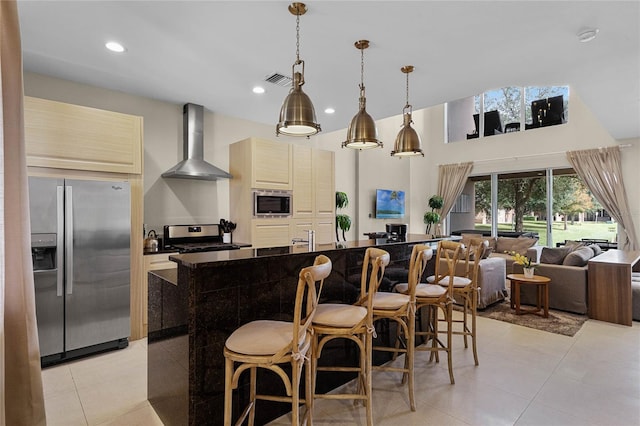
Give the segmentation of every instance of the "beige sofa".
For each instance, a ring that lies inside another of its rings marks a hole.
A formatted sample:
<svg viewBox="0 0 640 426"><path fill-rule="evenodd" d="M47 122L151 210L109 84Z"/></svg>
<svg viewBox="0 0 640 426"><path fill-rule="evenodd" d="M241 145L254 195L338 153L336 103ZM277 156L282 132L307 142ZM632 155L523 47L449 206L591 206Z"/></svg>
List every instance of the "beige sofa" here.
<svg viewBox="0 0 640 426"><path fill-rule="evenodd" d="M588 261L603 252L600 247L595 245L584 246L580 244L572 246L557 248L544 248L541 253L539 264L535 266L535 274L552 279L549 285L549 308L581 314L586 314L588 310ZM535 287L521 286L521 303L532 305L536 303ZM514 264L513 269L514 273L522 273L522 265Z"/></svg>

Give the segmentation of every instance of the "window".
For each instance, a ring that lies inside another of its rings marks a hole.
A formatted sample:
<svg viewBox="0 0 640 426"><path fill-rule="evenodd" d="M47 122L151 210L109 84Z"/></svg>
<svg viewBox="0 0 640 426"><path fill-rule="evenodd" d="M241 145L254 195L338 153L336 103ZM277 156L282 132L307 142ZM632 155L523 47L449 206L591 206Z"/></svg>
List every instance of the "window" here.
<svg viewBox="0 0 640 426"><path fill-rule="evenodd" d="M513 86L487 91L481 94L449 102L445 105L447 134L447 143L532 129L566 123L568 119L568 100L569 90L568 86L543 86L519 87ZM478 119L482 116L483 120Z"/></svg>
<svg viewBox="0 0 640 426"><path fill-rule="evenodd" d="M515 231L537 233L541 245L553 247L568 240L594 239L615 242L617 237L617 226L608 214L596 200L573 169L550 169L525 172L476 176L470 178L464 191L473 194L473 201L469 213L457 212L450 217L452 232L473 229L489 232L495 227L496 231L491 234L497 235L501 231Z"/></svg>

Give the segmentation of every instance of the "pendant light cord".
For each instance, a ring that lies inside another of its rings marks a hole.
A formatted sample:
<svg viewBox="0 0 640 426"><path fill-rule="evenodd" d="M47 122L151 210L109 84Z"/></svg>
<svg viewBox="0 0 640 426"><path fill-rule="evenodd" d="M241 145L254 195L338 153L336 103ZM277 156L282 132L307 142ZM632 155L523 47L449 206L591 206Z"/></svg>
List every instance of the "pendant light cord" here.
<svg viewBox="0 0 640 426"><path fill-rule="evenodd" d="M364 48L360 48L361 54L361 73L360 96L363 97L365 96L364 91L365 93L364 78Z"/></svg>
<svg viewBox="0 0 640 426"><path fill-rule="evenodd" d="M410 106L409 103L409 73L406 73L406 103L405 108L407 108Z"/></svg>
<svg viewBox="0 0 640 426"><path fill-rule="evenodd" d="M299 49L300 41L299 43L300 38L299 33L300 26L299 25L300 19L300 15L298 12L296 15L296 64L300 64L299 53Z"/></svg>

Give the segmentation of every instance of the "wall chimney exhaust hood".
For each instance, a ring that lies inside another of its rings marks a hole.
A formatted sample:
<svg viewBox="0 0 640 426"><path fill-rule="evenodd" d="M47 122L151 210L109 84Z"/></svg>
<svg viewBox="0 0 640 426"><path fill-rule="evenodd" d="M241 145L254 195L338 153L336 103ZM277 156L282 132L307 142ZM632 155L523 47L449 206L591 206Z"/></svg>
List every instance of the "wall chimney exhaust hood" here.
<svg viewBox="0 0 640 426"><path fill-rule="evenodd" d="M184 160L162 174L163 178L176 178L214 181L223 178L233 178L230 174L205 161L203 155L203 106L189 103L183 106L183 152Z"/></svg>

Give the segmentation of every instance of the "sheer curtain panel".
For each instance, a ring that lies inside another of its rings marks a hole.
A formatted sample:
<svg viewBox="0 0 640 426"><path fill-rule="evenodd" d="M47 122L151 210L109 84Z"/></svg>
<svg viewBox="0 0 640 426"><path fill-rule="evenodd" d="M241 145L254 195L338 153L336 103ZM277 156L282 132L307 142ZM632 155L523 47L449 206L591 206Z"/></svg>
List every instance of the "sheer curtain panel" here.
<svg viewBox="0 0 640 426"><path fill-rule="evenodd" d="M620 225L621 233L618 244L622 250L638 250L638 241L629 207L628 200L622 176L622 171L620 157L620 147L614 146L603 148L567 152L567 159L580 177L586 184L597 200Z"/></svg>
<svg viewBox="0 0 640 426"><path fill-rule="evenodd" d="M22 65L20 34L16 0L0 1L0 78L1 82L0 101L2 112L0 119L1 167L0 180L0 240L2 244L0 260L0 305L2 321L0 329L0 348L2 387L2 399L0 411L2 425L33 426L46 425L40 364L40 355L35 310L35 302L30 242L30 224L26 160L24 135Z"/></svg>
<svg viewBox="0 0 640 426"><path fill-rule="evenodd" d="M438 190L438 194L443 198L443 206L441 210L441 222L445 219L455 204L458 197L462 193L468 177L472 170L473 166L472 162L464 163L439 165Z"/></svg>

